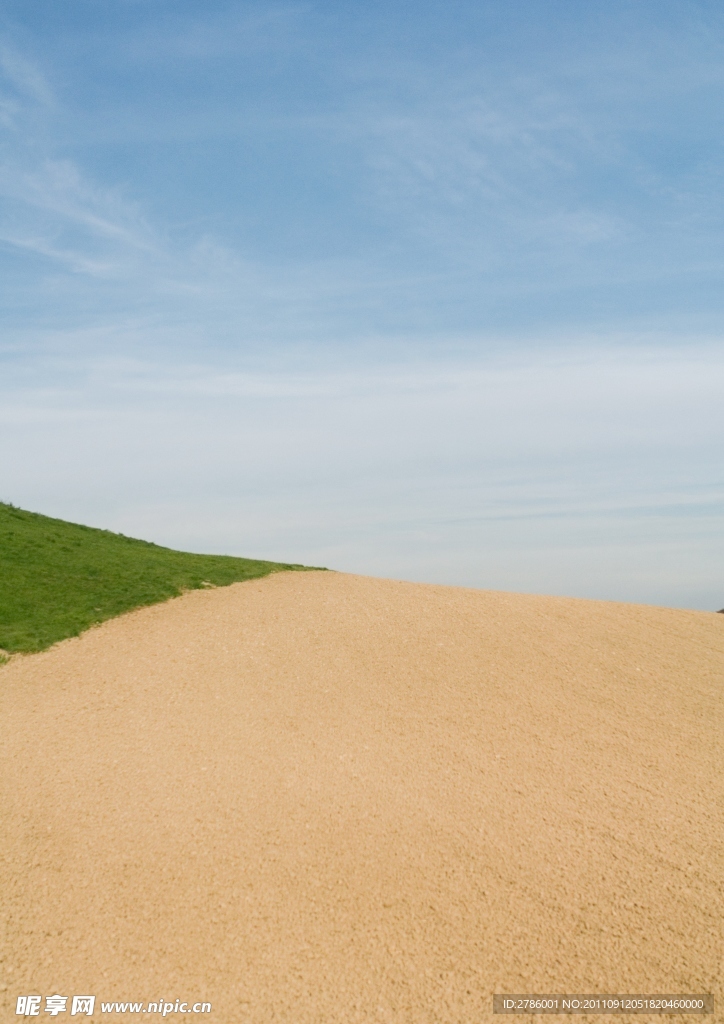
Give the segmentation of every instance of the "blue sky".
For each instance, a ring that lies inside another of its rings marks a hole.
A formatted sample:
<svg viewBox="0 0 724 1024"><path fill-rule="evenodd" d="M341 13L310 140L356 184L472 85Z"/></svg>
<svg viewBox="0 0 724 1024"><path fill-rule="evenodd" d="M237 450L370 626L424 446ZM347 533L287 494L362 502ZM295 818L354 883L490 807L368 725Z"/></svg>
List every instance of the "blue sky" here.
<svg viewBox="0 0 724 1024"><path fill-rule="evenodd" d="M719 3L611 0L606 5L532 0L443 3L194 3L181 0L5 0L0 35L0 497L28 508L190 549L273 557L416 580L706 608L724 606L723 306L724 11Z"/></svg>

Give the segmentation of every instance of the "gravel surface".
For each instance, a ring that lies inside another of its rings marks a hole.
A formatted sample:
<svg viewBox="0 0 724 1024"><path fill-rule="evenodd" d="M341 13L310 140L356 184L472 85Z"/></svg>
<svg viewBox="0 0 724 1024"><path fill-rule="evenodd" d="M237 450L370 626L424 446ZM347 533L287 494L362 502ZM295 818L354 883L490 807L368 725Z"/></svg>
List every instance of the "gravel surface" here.
<svg viewBox="0 0 724 1024"><path fill-rule="evenodd" d="M99 1001L209 1000L214 1009L203 1017L171 1012L169 1020L299 1024L374 1022L469 1024L492 1020L492 993L714 993L722 1016L723 745L724 619L713 613L429 586L323 572L281 574L216 590L199 591L113 620L41 654L15 658L0 670L0 1020L14 1020L18 994L96 994ZM101 1014L92 1020L159 1020L161 1015Z"/></svg>

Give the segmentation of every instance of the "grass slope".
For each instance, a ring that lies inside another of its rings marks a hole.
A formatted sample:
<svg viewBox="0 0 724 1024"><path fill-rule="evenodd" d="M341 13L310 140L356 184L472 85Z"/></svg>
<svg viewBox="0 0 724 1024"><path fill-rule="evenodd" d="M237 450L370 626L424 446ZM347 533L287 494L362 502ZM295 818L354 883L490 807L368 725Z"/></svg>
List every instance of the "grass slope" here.
<svg viewBox="0 0 724 1024"><path fill-rule="evenodd" d="M304 566L224 556L183 553L139 540L25 511L0 502L0 648L9 653L40 651L63 639L74 636L93 625L134 608L159 602L205 585L222 586L284 570L305 570Z"/></svg>

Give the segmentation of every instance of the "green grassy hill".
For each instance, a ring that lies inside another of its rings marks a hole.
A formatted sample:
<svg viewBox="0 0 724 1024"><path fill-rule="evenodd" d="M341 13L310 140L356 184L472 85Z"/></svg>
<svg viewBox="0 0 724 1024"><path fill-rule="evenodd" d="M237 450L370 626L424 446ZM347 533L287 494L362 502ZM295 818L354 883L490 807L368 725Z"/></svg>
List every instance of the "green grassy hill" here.
<svg viewBox="0 0 724 1024"><path fill-rule="evenodd" d="M222 586L284 570L305 570L304 566L223 556L184 553L113 533L43 516L0 503L0 648L8 653L41 651L59 640L74 636L93 625L134 608L160 602L191 589L211 585Z"/></svg>

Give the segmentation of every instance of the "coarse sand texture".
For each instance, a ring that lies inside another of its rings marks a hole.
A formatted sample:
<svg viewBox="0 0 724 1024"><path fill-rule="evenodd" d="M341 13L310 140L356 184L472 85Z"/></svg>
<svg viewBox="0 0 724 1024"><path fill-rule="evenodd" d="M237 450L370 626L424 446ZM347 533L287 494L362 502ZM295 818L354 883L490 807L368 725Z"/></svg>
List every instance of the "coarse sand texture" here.
<svg viewBox="0 0 724 1024"><path fill-rule="evenodd" d="M715 993L715 1017L674 1019L722 1021L724 773L723 762L724 616L632 605L416 585L328 572L280 574L215 590L199 591L115 619L43 653L13 658L0 672L0 1020L11 1021L18 994L96 994L99 1000L209 1000L212 1014L167 1017L225 1024L472 1024L492 1020L492 993ZM161 1020L160 1016L96 1014L92 1020ZM610 1022L672 1020L647 1017L599 1018Z"/></svg>

